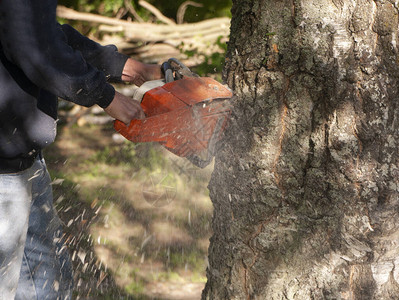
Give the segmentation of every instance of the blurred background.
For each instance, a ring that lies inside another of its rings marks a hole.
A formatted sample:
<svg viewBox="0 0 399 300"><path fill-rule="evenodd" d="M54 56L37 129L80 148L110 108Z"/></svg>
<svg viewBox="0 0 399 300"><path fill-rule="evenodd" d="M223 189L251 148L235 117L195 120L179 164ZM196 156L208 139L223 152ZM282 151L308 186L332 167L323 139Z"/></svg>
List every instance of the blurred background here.
<svg viewBox="0 0 399 300"><path fill-rule="evenodd" d="M97 107L85 108L60 100L58 135L56 142L44 151L53 180L54 198L61 218L65 224L69 247L75 270L75 286L74 299L199 299L206 280L207 254L211 232L212 204L209 198L207 186L213 168L212 164L204 169L199 169L186 160L175 156L157 144L136 144L126 141L114 131L112 120ZM102 44L115 44L120 51L147 63L161 63L171 57L178 58L200 75L213 77L220 81L229 33L231 0L176 1L78 0L60 0L57 14L61 23L69 23L85 35ZM114 88L127 95L131 95L131 86L117 83Z"/></svg>

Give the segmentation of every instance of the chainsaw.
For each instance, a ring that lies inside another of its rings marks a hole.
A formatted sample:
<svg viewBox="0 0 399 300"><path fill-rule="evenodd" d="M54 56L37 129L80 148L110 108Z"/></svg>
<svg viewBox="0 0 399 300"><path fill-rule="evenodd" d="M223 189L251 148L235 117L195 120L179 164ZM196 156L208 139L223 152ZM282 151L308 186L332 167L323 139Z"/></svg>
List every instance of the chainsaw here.
<svg viewBox="0 0 399 300"><path fill-rule="evenodd" d="M211 162L216 150L216 144L221 138L231 112L230 101L232 93L229 89L212 78L206 77L200 77L175 58L171 58L161 66L165 78L146 82L134 91L133 99L141 102L141 106L147 118L132 120L128 126L117 119L114 123L114 129L131 142L157 142L176 155L187 159L198 167L203 168Z"/></svg>

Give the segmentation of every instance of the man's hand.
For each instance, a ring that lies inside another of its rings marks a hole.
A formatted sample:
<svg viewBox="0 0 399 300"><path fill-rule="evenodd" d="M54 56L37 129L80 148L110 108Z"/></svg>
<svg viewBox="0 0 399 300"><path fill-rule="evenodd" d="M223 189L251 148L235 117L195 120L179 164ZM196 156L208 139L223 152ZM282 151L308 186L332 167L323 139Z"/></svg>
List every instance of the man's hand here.
<svg viewBox="0 0 399 300"><path fill-rule="evenodd" d="M144 113L138 101L136 101L118 92L115 92L115 96L113 100L109 106L104 109L105 112L112 117L121 121L127 125L129 124L131 120L136 119L141 119L145 118Z"/></svg>
<svg viewBox="0 0 399 300"><path fill-rule="evenodd" d="M145 118L143 110L138 102L115 91L115 97L109 106L103 110L112 117L121 121L127 125L134 119L141 119ZM161 69L159 65L151 64L145 64L130 58L126 61L122 74L122 81L133 83L139 86L147 81L154 80L162 78Z"/></svg>
<svg viewBox="0 0 399 300"><path fill-rule="evenodd" d="M161 67L155 64L145 64L130 58L126 62L122 74L122 81L133 83L138 86L141 86L144 82L152 80L160 79L162 78Z"/></svg>

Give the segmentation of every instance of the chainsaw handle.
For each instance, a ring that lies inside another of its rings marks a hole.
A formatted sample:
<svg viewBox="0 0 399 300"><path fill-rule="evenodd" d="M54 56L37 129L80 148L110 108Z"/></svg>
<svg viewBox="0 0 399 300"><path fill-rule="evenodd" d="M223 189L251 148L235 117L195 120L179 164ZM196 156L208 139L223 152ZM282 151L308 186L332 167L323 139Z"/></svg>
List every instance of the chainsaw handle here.
<svg viewBox="0 0 399 300"><path fill-rule="evenodd" d="M173 81L181 79L185 77L199 77L198 75L194 73L186 66L181 62L175 58L171 58L166 62L164 62L161 66L161 70L164 75L166 83L173 82Z"/></svg>
<svg viewBox="0 0 399 300"><path fill-rule="evenodd" d="M168 62L164 62L161 66L161 70L164 75L166 84L167 83L175 81L174 80L173 74L173 70L171 64Z"/></svg>
<svg viewBox="0 0 399 300"><path fill-rule="evenodd" d="M172 70L174 70L176 74L176 78L179 79L190 77L199 77L199 76L191 71L187 66L177 59L175 58L170 58L168 61L168 62L171 66Z"/></svg>

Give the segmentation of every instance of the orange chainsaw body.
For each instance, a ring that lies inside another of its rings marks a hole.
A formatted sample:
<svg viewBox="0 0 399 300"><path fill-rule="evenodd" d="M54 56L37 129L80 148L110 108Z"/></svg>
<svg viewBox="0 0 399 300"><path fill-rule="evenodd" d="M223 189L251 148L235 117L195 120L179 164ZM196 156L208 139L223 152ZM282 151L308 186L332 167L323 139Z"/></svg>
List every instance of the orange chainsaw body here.
<svg viewBox="0 0 399 300"><path fill-rule="evenodd" d="M188 77L165 84L147 91L140 102L147 118L139 120L132 120L128 126L119 121L115 121L114 126L117 131L127 139L134 142L158 142L176 155L189 158L198 157L205 151L211 151L216 141L220 139L221 134L226 125L230 111L229 100L232 96L231 90L209 77Z"/></svg>

